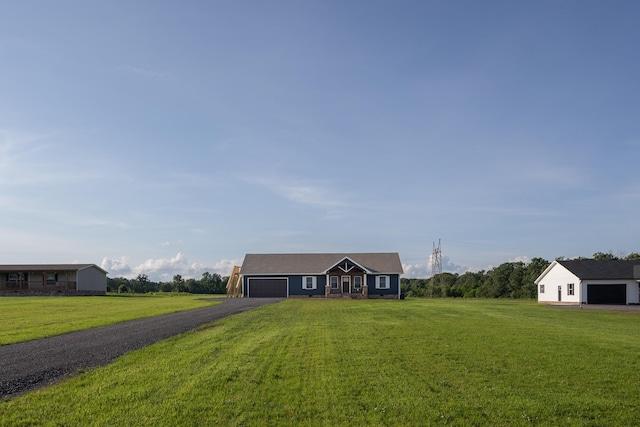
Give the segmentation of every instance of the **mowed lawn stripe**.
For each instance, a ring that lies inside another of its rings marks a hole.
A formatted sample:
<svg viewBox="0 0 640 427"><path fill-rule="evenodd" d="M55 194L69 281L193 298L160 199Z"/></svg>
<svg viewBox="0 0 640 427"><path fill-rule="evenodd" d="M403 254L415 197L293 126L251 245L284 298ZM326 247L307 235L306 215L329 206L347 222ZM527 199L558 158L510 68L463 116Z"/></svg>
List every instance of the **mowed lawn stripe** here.
<svg viewBox="0 0 640 427"><path fill-rule="evenodd" d="M0 424L7 425L281 425L531 425L635 425L640 408L639 317L609 312L549 309L531 302L442 300L368 301L332 300L286 300L219 321L204 329L173 338L125 356L110 366L84 374L56 386L0 404Z"/></svg>
<svg viewBox="0 0 640 427"><path fill-rule="evenodd" d="M75 331L114 324L120 322L209 306L218 303L207 300L212 296L194 295L177 295L173 296L165 295L116 296L48 297L0 297L0 345L4 345L53 336Z"/></svg>

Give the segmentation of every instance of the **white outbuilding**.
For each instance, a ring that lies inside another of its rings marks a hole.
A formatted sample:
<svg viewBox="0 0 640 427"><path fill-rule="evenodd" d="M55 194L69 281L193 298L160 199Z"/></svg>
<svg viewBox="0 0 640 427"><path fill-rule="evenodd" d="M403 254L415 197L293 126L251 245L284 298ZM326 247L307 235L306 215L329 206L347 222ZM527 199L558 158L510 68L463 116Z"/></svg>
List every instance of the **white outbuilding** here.
<svg viewBox="0 0 640 427"><path fill-rule="evenodd" d="M640 261L612 260L555 260L535 281L537 287L539 303L556 304L618 304L623 305L640 303Z"/></svg>

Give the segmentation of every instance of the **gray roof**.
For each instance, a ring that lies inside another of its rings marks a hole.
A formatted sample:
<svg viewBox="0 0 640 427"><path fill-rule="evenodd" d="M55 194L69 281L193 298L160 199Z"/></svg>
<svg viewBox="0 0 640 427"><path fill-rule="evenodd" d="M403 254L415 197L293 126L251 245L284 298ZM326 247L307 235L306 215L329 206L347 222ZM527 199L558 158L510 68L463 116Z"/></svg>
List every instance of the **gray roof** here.
<svg viewBox="0 0 640 427"><path fill-rule="evenodd" d="M240 272L244 275L251 275L262 274L266 275L283 274L324 274L330 269L346 258L354 262L371 273L402 274L403 270L398 253L308 253L304 254L246 254Z"/></svg>
<svg viewBox="0 0 640 427"><path fill-rule="evenodd" d="M634 266L640 266L640 261L612 260L559 260L558 263L582 280L603 280L616 279L620 280L625 279L634 279Z"/></svg>
<svg viewBox="0 0 640 427"><path fill-rule="evenodd" d="M16 264L14 265L0 265L0 272L27 272L58 271L76 271L91 267L94 267L106 273L106 271L94 264Z"/></svg>

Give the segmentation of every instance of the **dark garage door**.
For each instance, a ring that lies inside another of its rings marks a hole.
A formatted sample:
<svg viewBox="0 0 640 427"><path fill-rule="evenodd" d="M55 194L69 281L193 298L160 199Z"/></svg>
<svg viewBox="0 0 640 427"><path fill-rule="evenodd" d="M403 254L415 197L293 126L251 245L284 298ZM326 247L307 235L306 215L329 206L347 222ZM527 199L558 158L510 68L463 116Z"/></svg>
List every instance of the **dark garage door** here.
<svg viewBox="0 0 640 427"><path fill-rule="evenodd" d="M248 297L287 297L287 279L281 278L279 279L249 279L249 284Z"/></svg>
<svg viewBox="0 0 640 427"><path fill-rule="evenodd" d="M612 284L610 285L587 285L587 295L588 293L587 302L589 304L626 304L626 284Z"/></svg>

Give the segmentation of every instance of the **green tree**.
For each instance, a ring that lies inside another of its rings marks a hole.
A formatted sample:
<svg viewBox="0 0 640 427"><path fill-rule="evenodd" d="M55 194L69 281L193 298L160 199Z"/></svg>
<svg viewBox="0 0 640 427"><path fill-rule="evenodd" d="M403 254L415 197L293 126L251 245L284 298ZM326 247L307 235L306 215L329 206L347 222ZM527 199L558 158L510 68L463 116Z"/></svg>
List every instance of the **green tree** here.
<svg viewBox="0 0 640 427"><path fill-rule="evenodd" d="M205 293L201 282L195 279L191 278L185 282L185 286L188 292L194 294L200 294Z"/></svg>
<svg viewBox="0 0 640 427"><path fill-rule="evenodd" d="M477 290L482 284L484 280L485 271L475 272L467 272L460 276L458 278L455 285L458 294L465 298L475 298Z"/></svg>
<svg viewBox="0 0 640 427"><path fill-rule="evenodd" d="M528 263L525 269L525 273L523 279L523 298L537 298L537 287L535 281L544 271L550 264L550 262L542 258L533 258L530 263Z"/></svg>
<svg viewBox="0 0 640 427"><path fill-rule="evenodd" d="M618 260L618 257L617 257L610 252L605 253L601 252L597 252L593 254L593 259L598 260Z"/></svg>
<svg viewBox="0 0 640 427"><path fill-rule="evenodd" d="M131 283L133 292L140 293L145 293L148 286L149 280L147 275L143 274L139 274Z"/></svg>
<svg viewBox="0 0 640 427"><path fill-rule="evenodd" d="M118 277L114 278L107 278L107 286L112 290L117 291L119 290L121 285L123 285L128 288L130 288L131 287L130 282L128 279L121 277Z"/></svg>
<svg viewBox="0 0 640 427"><path fill-rule="evenodd" d="M188 292L188 290L186 286L185 281L180 274L177 274L173 276L172 289L174 292Z"/></svg>
<svg viewBox="0 0 640 427"><path fill-rule="evenodd" d="M508 298L521 298L526 297L522 291L524 279L525 271L525 264L522 262L511 262L512 271L509 275L508 292Z"/></svg>
<svg viewBox="0 0 640 427"><path fill-rule="evenodd" d="M485 298L505 298L509 297L511 291L509 285L510 281L510 277L514 269L513 263L506 262L487 272L486 278L482 285L478 290L478 296Z"/></svg>
<svg viewBox="0 0 640 427"><path fill-rule="evenodd" d="M222 294L226 293L226 281L223 281L223 278L217 273L212 274L208 272L204 272L201 277L200 282L202 287L203 293L211 293Z"/></svg>

